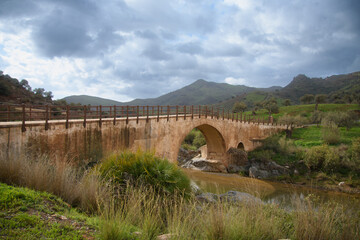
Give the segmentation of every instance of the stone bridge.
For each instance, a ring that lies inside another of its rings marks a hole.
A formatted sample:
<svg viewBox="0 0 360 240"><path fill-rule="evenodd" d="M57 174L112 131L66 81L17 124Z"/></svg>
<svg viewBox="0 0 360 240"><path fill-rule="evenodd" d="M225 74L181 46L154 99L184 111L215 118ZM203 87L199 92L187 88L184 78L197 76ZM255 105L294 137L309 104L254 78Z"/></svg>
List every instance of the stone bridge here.
<svg viewBox="0 0 360 240"><path fill-rule="evenodd" d="M149 106L139 115L139 106L130 112L128 107L126 113L119 117L116 112L112 116L103 114L100 106L100 116L96 114L96 118L91 118L89 113L80 119L71 119L68 108L62 116L63 119L54 119L50 117L49 110L44 111L46 120L35 121L30 118L31 122L27 120L29 114L23 107L19 114L23 119L19 121L0 122L0 150L3 155L15 157L20 154L54 154L59 158L78 160L86 159L92 161L99 160L102 156L115 151L129 149L133 151L141 150L154 152L159 156L166 158L176 163L179 149L185 137L192 129L197 128L204 134L207 145L207 159L223 161L226 165L227 156L226 151L232 147L243 147L247 152L261 145L261 140L273 134L286 129L286 126L279 126L272 123L271 118L255 120L245 116L221 113L207 110L195 112L192 106L189 113L185 106L182 114L176 106L176 113L169 111L169 106L164 115L158 108L149 113ZM110 114L114 111L110 109Z"/></svg>

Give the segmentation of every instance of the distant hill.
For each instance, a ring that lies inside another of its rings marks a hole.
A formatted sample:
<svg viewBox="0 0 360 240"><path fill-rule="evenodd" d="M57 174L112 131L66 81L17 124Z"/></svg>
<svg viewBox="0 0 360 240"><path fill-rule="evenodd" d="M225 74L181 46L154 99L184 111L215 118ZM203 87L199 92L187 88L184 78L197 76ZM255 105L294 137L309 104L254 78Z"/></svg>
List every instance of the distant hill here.
<svg viewBox="0 0 360 240"><path fill-rule="evenodd" d="M68 103L77 103L95 105L128 105L132 106L141 105L154 105L152 106L161 105L209 105L219 103L230 98L234 98L242 94L262 90L260 91L271 92L282 88L281 87L261 88L248 87L243 85L232 85L225 83L220 83L210 82L200 79L193 83L180 89L161 96L156 98L142 99L136 99L132 101L123 103L101 98L93 97L84 95L78 96L72 96L64 98Z"/></svg>
<svg viewBox="0 0 360 240"><path fill-rule="evenodd" d="M38 105L49 104L53 104L52 98L53 96L51 91L47 91L43 88L38 88L32 89L27 80L24 79L20 81L19 80L8 75L0 71L0 104L34 104Z"/></svg>
<svg viewBox="0 0 360 240"><path fill-rule="evenodd" d="M61 100L65 100L67 103L71 103L85 105L92 105L96 106L100 105L107 106L118 105L116 106L123 105L123 103L113 100L97 97L85 95L73 95L64 98Z"/></svg>
<svg viewBox="0 0 360 240"><path fill-rule="evenodd" d="M310 78L302 74L297 76L285 87L278 91L277 96L284 99L288 98L295 102L299 102L299 98L305 94L328 94L339 91L352 89L353 87L359 88L360 82L360 72L356 72L348 74L335 75L325 78Z"/></svg>

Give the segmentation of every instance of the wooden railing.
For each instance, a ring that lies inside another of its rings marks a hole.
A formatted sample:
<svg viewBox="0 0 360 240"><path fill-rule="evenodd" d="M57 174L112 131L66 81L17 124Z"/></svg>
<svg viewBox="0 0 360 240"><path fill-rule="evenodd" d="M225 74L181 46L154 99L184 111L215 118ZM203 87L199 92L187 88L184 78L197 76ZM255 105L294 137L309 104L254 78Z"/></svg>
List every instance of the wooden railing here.
<svg viewBox="0 0 360 240"><path fill-rule="evenodd" d="M25 132L26 122L29 121L45 121L45 128L47 131L49 121L54 120L65 120L66 128L68 128L69 120L78 119L84 120L82 121L85 128L88 119L98 119L100 127L105 118L107 121L112 120L114 125L115 125L118 118L125 118L127 124L130 118L136 118L137 124L140 119L144 119L148 122L150 117L156 117L158 122L160 117L166 117L168 122L170 117L175 117L177 121L179 118L188 119L201 118L202 116L206 118L228 120L261 124L268 124L272 123L272 116L261 117L239 113L233 113L222 108L216 108L212 106L201 106L203 105L191 106L114 106L73 106L69 105L65 106L43 105L21 105L0 105L0 122L8 122L21 121L23 126L22 128Z"/></svg>

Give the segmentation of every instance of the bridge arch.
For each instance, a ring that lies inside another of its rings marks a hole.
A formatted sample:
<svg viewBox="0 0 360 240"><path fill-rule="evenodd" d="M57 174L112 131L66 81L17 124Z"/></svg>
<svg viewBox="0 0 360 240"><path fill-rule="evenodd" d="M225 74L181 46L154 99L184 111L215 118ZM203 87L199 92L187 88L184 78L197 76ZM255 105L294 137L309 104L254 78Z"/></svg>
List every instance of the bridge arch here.
<svg viewBox="0 0 360 240"><path fill-rule="evenodd" d="M237 146L237 149L244 150L245 150L245 147L243 143L241 142L239 142Z"/></svg>
<svg viewBox="0 0 360 240"><path fill-rule="evenodd" d="M192 129L196 128L201 131L201 132L204 136L206 141L207 149L206 159L220 160L224 160L224 159L226 152L226 144L225 140L223 136L217 128L209 124L201 124L191 128L190 130L184 132L183 136L180 137L180 143L179 141L177 150L180 149L181 144L185 138L189 133Z"/></svg>

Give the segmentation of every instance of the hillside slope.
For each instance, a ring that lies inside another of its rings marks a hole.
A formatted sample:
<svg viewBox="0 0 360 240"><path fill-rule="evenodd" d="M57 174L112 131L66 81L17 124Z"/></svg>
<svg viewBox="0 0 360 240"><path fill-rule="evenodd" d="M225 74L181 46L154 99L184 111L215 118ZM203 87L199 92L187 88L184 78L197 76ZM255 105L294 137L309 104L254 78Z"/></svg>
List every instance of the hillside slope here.
<svg viewBox="0 0 360 240"><path fill-rule="evenodd" d="M339 75L335 75L325 78L310 78L302 74L300 74L293 79L289 84L280 90L277 95L282 98L289 98L295 102L299 102L299 98L305 94L327 94L344 89L352 88L360 85L360 72L356 72L352 73Z"/></svg>

